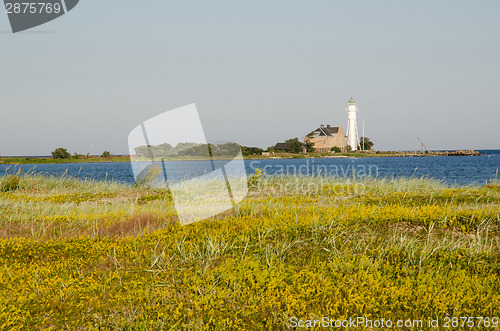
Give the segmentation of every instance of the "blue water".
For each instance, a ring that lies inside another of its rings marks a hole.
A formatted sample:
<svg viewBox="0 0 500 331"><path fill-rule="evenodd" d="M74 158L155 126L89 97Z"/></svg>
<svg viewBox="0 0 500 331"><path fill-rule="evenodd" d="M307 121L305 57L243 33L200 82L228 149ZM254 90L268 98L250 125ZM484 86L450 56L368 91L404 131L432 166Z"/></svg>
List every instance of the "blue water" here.
<svg viewBox="0 0 500 331"><path fill-rule="evenodd" d="M422 157L404 158L394 157L372 158L334 158L312 159L280 159L258 160L245 160L247 174L253 173L256 168L262 168L264 172L271 175L312 174L316 175L321 174L343 177L348 176L397 177L426 176L441 180L448 184L457 185L484 184L497 177L500 167L500 150L481 150L483 156L459 157ZM27 171L59 176L63 175L74 176L82 179L111 180L132 184L134 180L131 164L124 162L116 163L84 163L64 164L0 165L0 175L6 172L13 173L20 169ZM189 168L189 162L186 162L186 169Z"/></svg>

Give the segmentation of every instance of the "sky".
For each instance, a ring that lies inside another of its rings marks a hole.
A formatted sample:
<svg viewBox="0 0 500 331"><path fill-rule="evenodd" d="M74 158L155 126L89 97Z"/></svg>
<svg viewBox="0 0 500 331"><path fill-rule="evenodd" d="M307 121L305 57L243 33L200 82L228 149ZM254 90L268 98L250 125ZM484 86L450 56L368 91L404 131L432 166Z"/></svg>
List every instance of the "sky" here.
<svg viewBox="0 0 500 331"><path fill-rule="evenodd" d="M105 149L119 155L128 153L128 134L140 123L169 110L195 103L208 141L234 141L247 146L267 147L294 137L302 138L321 124L347 127L347 103L351 96L357 101L359 132L365 120L365 135L373 141L377 150L420 150L419 136L428 149L500 149L498 124L500 120L500 36L500 1L342 1L326 0L180 1L82 0L73 10L58 19L27 31L12 34L6 13L0 13L0 155L48 155L57 147L65 147L72 153L101 154Z"/></svg>

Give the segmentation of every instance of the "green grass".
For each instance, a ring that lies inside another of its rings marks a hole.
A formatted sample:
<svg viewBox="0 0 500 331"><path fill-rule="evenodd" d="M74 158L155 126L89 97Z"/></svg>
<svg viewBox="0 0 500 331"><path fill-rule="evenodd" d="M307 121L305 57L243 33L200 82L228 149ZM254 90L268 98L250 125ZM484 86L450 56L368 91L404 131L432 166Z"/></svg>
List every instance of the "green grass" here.
<svg viewBox="0 0 500 331"><path fill-rule="evenodd" d="M316 319L326 316L337 319L360 316L389 319L419 319L467 316L500 317L500 238L499 233L500 187L496 181L487 186L449 187L437 181L423 178L401 179L346 179L311 177L286 177L272 178L255 175L250 180L251 189L246 199L234 209L212 218L186 226L179 226L170 192L113 183L29 175L19 177L19 186L0 195L0 329L124 329L145 330L174 329L239 330L284 329L292 318Z"/></svg>
<svg viewBox="0 0 500 331"><path fill-rule="evenodd" d="M110 162L130 162L130 156L115 156L107 157L93 156L85 157L87 156L82 156L78 158L73 157L68 159L55 159L51 157L0 157L0 164L37 164L76 163L87 163Z"/></svg>

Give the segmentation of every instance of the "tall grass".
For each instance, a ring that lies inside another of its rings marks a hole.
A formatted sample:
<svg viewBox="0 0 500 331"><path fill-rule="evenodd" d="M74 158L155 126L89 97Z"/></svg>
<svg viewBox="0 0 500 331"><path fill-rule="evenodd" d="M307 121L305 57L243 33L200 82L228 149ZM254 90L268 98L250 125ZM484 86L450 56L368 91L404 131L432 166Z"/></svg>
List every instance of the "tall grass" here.
<svg viewBox="0 0 500 331"><path fill-rule="evenodd" d="M0 327L6 329L54 328L59 329L132 329L253 330L286 328L291 317L306 318L365 316L390 319L423 318L438 316L499 316L500 290L498 284L500 253L500 191L497 186L451 187L427 178L364 179L296 176L280 177L253 176L248 196L234 208L204 221L185 226L179 225L172 196L168 190L136 187L110 182L86 181L29 174L19 176L19 188L0 194L0 279Z"/></svg>

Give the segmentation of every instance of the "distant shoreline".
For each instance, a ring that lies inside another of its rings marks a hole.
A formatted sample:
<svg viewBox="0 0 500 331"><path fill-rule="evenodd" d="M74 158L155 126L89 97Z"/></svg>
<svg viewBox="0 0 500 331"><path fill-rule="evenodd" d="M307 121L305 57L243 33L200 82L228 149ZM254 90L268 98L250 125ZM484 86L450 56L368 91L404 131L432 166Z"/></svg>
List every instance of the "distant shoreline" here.
<svg viewBox="0 0 500 331"><path fill-rule="evenodd" d="M325 153L321 154L315 153L309 153L305 154L297 153L277 153L266 155L250 155L244 156L244 159L253 160L282 159L297 159L320 158L354 158L377 157L426 157L449 156L481 156L482 154L475 150L457 150L453 151L429 151L425 152L405 151L363 151L340 153ZM118 155L108 157L94 156L65 159L55 159L51 157L0 157L0 164L10 165L23 164L61 164L84 163L102 163L125 162L130 162L130 155ZM184 158L173 159L169 161L208 161L208 159L201 157L197 157ZM232 158L218 158L217 160L229 160Z"/></svg>
<svg viewBox="0 0 500 331"><path fill-rule="evenodd" d="M35 157L31 156L23 157L0 157L0 164L13 164L11 165L20 164L61 164L84 163L101 163L124 162L129 162L131 157L122 155L120 156L103 157L97 156L90 156L88 157L84 156L79 158L59 159L55 159L51 157Z"/></svg>

